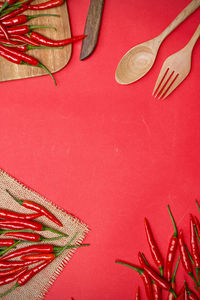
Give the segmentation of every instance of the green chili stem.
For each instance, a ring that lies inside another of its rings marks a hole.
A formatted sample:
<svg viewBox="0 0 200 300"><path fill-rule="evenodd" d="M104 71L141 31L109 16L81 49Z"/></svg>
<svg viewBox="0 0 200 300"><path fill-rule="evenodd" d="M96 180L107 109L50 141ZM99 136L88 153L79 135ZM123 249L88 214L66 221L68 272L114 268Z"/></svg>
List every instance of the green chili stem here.
<svg viewBox="0 0 200 300"><path fill-rule="evenodd" d="M185 243L185 247L188 254L193 265L194 265L194 262L188 248L186 244Z"/></svg>
<svg viewBox="0 0 200 300"><path fill-rule="evenodd" d="M68 237L68 235L64 233L63 233L51 228L43 226L42 230L45 231L49 231L60 235L64 237Z"/></svg>
<svg viewBox="0 0 200 300"><path fill-rule="evenodd" d="M53 30L57 31L56 27L49 26L35 25L30 25L28 26L31 31L35 29L42 28L55 29Z"/></svg>
<svg viewBox="0 0 200 300"><path fill-rule="evenodd" d="M175 299L177 298L177 296L174 290L172 289L170 289L169 292L172 293Z"/></svg>
<svg viewBox="0 0 200 300"><path fill-rule="evenodd" d="M66 249L77 248L83 247L90 246L90 244L82 244L80 245L68 245ZM62 247L58 247L54 246L53 248L56 253L58 251L59 253Z"/></svg>
<svg viewBox="0 0 200 300"><path fill-rule="evenodd" d="M22 241L17 241L17 242L10 246L4 250L0 252L0 256L2 256L6 253L11 249L15 247L15 246L21 242Z"/></svg>
<svg viewBox="0 0 200 300"><path fill-rule="evenodd" d="M197 207L200 213L200 207L197 200L195 200Z"/></svg>
<svg viewBox="0 0 200 300"><path fill-rule="evenodd" d="M194 273L188 273L188 274L193 280L196 286L198 287L198 284L193 274Z"/></svg>
<svg viewBox="0 0 200 300"><path fill-rule="evenodd" d="M17 288L19 285L17 282L14 286L4 293L0 295L0 298L2 298Z"/></svg>
<svg viewBox="0 0 200 300"><path fill-rule="evenodd" d="M161 277L163 277L164 273L164 269L165 268L161 267L159 268Z"/></svg>
<svg viewBox="0 0 200 300"><path fill-rule="evenodd" d="M6 0L0 9L0 14L1 12L2 11L9 5L7 1Z"/></svg>
<svg viewBox="0 0 200 300"><path fill-rule="evenodd" d="M198 240L200 244L200 239L196 226L194 225L195 232Z"/></svg>
<svg viewBox="0 0 200 300"><path fill-rule="evenodd" d="M174 283L175 282L175 278L179 264L180 260L180 255L177 262L177 263L175 267L173 275L171 281L171 283Z"/></svg>
<svg viewBox="0 0 200 300"><path fill-rule="evenodd" d="M122 265L128 266L128 267L133 269L141 275L144 273L144 270L133 266L123 262L119 261L116 261L114 262Z"/></svg>
<svg viewBox="0 0 200 300"><path fill-rule="evenodd" d="M78 232L76 232L74 236L72 238L67 244L67 245L62 248L59 252L55 254L55 258L56 257L62 254L67 248L75 238L77 236Z"/></svg>
<svg viewBox="0 0 200 300"><path fill-rule="evenodd" d="M169 212L172 223L173 223L174 231L173 237L176 237L177 239L178 235L178 232L176 224L174 218L170 209L169 205L167 205L168 211Z"/></svg>
<svg viewBox="0 0 200 300"><path fill-rule="evenodd" d="M17 199L13 194L12 195L10 191L6 189L6 192L17 202L21 205L23 205L23 200Z"/></svg>
<svg viewBox="0 0 200 300"><path fill-rule="evenodd" d="M46 16L49 16L60 17L60 15L54 14L40 14L36 15L27 15L28 20L30 20L34 18Z"/></svg>
<svg viewBox="0 0 200 300"><path fill-rule="evenodd" d="M51 72L47 69L47 67L40 63L39 62L37 66L44 69L52 78L53 79L56 86L57 86L56 80L55 79Z"/></svg>

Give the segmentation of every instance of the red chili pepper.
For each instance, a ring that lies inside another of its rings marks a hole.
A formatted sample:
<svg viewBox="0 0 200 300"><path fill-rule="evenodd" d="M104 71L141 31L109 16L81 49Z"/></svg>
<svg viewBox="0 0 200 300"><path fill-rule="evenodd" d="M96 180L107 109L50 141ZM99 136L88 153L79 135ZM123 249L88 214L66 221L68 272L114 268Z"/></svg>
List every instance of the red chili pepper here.
<svg viewBox="0 0 200 300"><path fill-rule="evenodd" d="M14 220L0 220L0 227L3 228L5 226L10 225L15 226L17 227L13 229L18 229L18 227L24 229L29 229L38 231L42 231L43 229L43 225L40 223L35 221L29 220L16 220L12 219ZM0 47L2 47L1 44Z"/></svg>
<svg viewBox="0 0 200 300"><path fill-rule="evenodd" d="M184 297L185 291L185 287L184 284L180 291L176 300L185 300Z"/></svg>
<svg viewBox="0 0 200 300"><path fill-rule="evenodd" d="M32 255L34 254L23 256L20 258L23 260L53 260L55 257L54 253L50 253L46 254L36 254Z"/></svg>
<svg viewBox="0 0 200 300"><path fill-rule="evenodd" d="M139 287L137 287L136 292L135 300L140 300L141 299L140 296L140 291Z"/></svg>
<svg viewBox="0 0 200 300"><path fill-rule="evenodd" d="M0 23L0 29L3 34L8 41L9 39L9 38L7 30L1 22Z"/></svg>
<svg viewBox="0 0 200 300"><path fill-rule="evenodd" d="M23 24L34 18L45 16L57 16L59 15L45 14L39 14L37 15L22 15L16 16L12 18L7 19L1 22L5 26L14 26L18 25Z"/></svg>
<svg viewBox="0 0 200 300"><path fill-rule="evenodd" d="M27 208L38 212L41 213L49 219L55 223L60 226L63 226L61 222L51 213L45 208L39 204L29 200L20 200L15 197L7 190L7 191L14 200L18 202L22 206Z"/></svg>
<svg viewBox="0 0 200 300"><path fill-rule="evenodd" d="M182 264L186 272L186 273L191 274L193 273L192 265L188 254L186 249L182 231L180 231L179 234L179 247L180 253Z"/></svg>
<svg viewBox="0 0 200 300"><path fill-rule="evenodd" d="M4 209L0 209L0 217L6 219L4 218L9 219L14 219L31 220L39 217L43 214L40 213L28 214L23 214L14 212ZM10 41L9 42L7 41L9 44L13 44L14 46L14 44L19 45L19 43L18 42ZM2 42L1 38L0 41L1 42ZM3 42L5 42L4 40Z"/></svg>
<svg viewBox="0 0 200 300"><path fill-rule="evenodd" d="M50 0L44 3L40 3L35 5L29 5L28 8L30 10L40 10L52 8L60 6L65 2L62 0Z"/></svg>
<svg viewBox="0 0 200 300"><path fill-rule="evenodd" d="M191 251L192 257L194 262L195 268L200 268L200 255L197 242L196 237L195 228L195 224L194 219L192 215L190 215L190 235Z"/></svg>
<svg viewBox="0 0 200 300"><path fill-rule="evenodd" d="M13 245L14 243L15 245L15 240L13 239L0 239L0 247L8 247Z"/></svg>
<svg viewBox="0 0 200 300"><path fill-rule="evenodd" d="M25 43L9 40L11 41L4 40L0 38L0 44L7 47L11 47L13 51L14 50L25 52L33 49L48 49L51 47L39 46L35 46L24 44ZM43 214L39 214L40 217ZM16 44L16 48L15 46Z"/></svg>
<svg viewBox="0 0 200 300"><path fill-rule="evenodd" d="M154 300L161 300L162 298L162 290L158 285L157 283L153 281L152 283L153 297Z"/></svg>
<svg viewBox="0 0 200 300"><path fill-rule="evenodd" d="M143 262L142 263L142 266L143 268L150 277L152 279L159 285L159 287L163 288L163 289L171 291L173 294L174 292L171 288L171 284L165 280L165 279L160 276L150 267L146 265L144 260L140 252L138 254L139 261Z"/></svg>
<svg viewBox="0 0 200 300"><path fill-rule="evenodd" d="M39 244L41 245L33 245L21 248L16 250L11 253L8 254L3 257L0 258L0 262L20 256L25 254L34 253L52 253L54 250L54 246L49 244L50 245Z"/></svg>
<svg viewBox="0 0 200 300"><path fill-rule="evenodd" d="M161 274L162 277L163 275L163 265L164 267L163 259L160 252L158 247L156 243L150 227L148 220L145 218L144 222L145 224L145 229L148 243L150 248L151 254L155 263L159 269Z"/></svg>
<svg viewBox="0 0 200 300"><path fill-rule="evenodd" d="M86 37L86 35L82 35L66 39L62 40L52 40L36 32L31 32L30 34L30 38L42 45L46 46L55 47L61 47L66 45L71 44L77 41L81 40Z"/></svg>
<svg viewBox="0 0 200 300"><path fill-rule="evenodd" d="M153 294L152 289L151 280L144 270L133 265L128 264L120 261L115 261L116 263L127 266L130 268L134 269L137 273L138 272L142 279L144 284L146 295L148 300L153 300Z"/></svg>
<svg viewBox="0 0 200 300"><path fill-rule="evenodd" d="M1 297L3 297L10 293L12 291L16 288L24 285L32 278L38 273L44 269L51 261L46 261L35 267L27 271L19 276L15 285L9 290L2 294L1 293Z"/></svg>
<svg viewBox="0 0 200 300"><path fill-rule="evenodd" d="M158 285L153 279L152 281L152 286L153 296L154 300L161 300L162 298L162 291L160 287ZM143 264L147 264L145 265L150 266L143 253L141 253L141 257L139 254L138 258L141 265L143 266ZM142 256L143 260L141 258Z"/></svg>
<svg viewBox="0 0 200 300"><path fill-rule="evenodd" d="M46 253L42 254L41 253L37 254L33 254L27 255L21 257L22 260L30 260L28 261L37 260L52 260L60 255L63 251L63 249L57 253L50 253L44 254ZM80 247L85 246L89 246L86 244L84 245L67 245L64 247L64 251L66 249Z"/></svg>
<svg viewBox="0 0 200 300"><path fill-rule="evenodd" d="M21 275L25 273L28 269L27 267L25 268L19 272L14 274L5 276L1 278L0 279L0 286L7 284L8 284L14 281Z"/></svg>
<svg viewBox="0 0 200 300"><path fill-rule="evenodd" d="M181 231L179 231L179 247L180 255L182 263L183 266L186 272L193 280L197 286L199 286L198 285L194 276L193 271L192 264L188 253L186 248L183 236L183 232Z"/></svg>
<svg viewBox="0 0 200 300"><path fill-rule="evenodd" d="M174 233L170 240L167 253L166 268L166 276L169 283L171 280L171 278L172 268L175 256L178 244L178 234L177 227L170 209L169 205L167 205L170 216L171 219L173 224L174 229Z"/></svg>
<svg viewBox="0 0 200 300"><path fill-rule="evenodd" d="M54 28L49 26L31 25L21 25L13 27L9 27L8 26L7 31L9 35L16 34L25 34L29 33L33 30L39 28L52 28L50 29Z"/></svg>
<svg viewBox="0 0 200 300"><path fill-rule="evenodd" d="M0 261L0 268L3 269L13 268L18 267L22 267L34 264L38 262L39 261Z"/></svg>
<svg viewBox="0 0 200 300"><path fill-rule="evenodd" d="M38 43L34 41L30 38L24 35L11 34L11 38L17 40L21 41L34 46L39 46L39 45Z"/></svg>
<svg viewBox="0 0 200 300"><path fill-rule="evenodd" d="M25 5L24 5L21 7L16 9L5 15L0 17L0 21L4 21L6 20L14 17L21 13L22 13L28 9L29 8Z"/></svg>
<svg viewBox="0 0 200 300"><path fill-rule="evenodd" d="M6 276L16 273L23 269L25 267L16 267L18 268L14 268L9 270L0 271L0 278Z"/></svg>
<svg viewBox="0 0 200 300"><path fill-rule="evenodd" d="M53 238L45 238L36 233L26 232L8 232L4 234L4 236L8 236L15 237L21 239L23 239L27 241L37 242L44 241L51 241L56 240L62 238L62 236L57 237Z"/></svg>
<svg viewBox="0 0 200 300"><path fill-rule="evenodd" d="M5 50L0 49L0 56L4 57L4 58L13 63L19 64L23 61L21 59L13 55L9 55L11 54L9 53Z"/></svg>

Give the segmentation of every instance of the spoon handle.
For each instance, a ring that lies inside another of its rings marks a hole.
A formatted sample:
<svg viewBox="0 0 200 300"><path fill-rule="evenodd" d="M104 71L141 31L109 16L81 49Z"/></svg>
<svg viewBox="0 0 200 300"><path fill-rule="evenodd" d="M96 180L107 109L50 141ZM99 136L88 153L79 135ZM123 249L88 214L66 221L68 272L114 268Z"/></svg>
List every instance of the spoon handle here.
<svg viewBox="0 0 200 300"><path fill-rule="evenodd" d="M160 42L161 42L174 30L186 19L196 10L200 7L200 0L193 0L193 1L189 3L189 5L182 10L182 11L170 24L160 35Z"/></svg>
<svg viewBox="0 0 200 300"><path fill-rule="evenodd" d="M194 47L200 36L200 23L192 37L186 46L188 48L192 51Z"/></svg>

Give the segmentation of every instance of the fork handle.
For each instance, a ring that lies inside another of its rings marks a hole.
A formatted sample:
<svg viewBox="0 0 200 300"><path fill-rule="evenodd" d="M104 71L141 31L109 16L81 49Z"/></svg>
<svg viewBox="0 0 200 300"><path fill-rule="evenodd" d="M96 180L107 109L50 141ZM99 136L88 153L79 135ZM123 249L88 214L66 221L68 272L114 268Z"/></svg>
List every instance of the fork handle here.
<svg viewBox="0 0 200 300"><path fill-rule="evenodd" d="M170 24L160 35L160 42L161 42L174 30L186 19L196 10L200 7L200 0L193 0L193 1L189 3L189 5L185 7L182 11Z"/></svg>

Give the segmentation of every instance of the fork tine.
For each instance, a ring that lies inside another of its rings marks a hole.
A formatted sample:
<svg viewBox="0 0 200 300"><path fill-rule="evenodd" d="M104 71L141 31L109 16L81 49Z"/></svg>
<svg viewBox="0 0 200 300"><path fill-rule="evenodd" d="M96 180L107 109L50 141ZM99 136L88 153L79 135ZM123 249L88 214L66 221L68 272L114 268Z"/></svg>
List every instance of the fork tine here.
<svg viewBox="0 0 200 300"><path fill-rule="evenodd" d="M161 92L159 96L159 99L161 99L166 93L170 88L172 86L176 83L173 82L175 82L179 74L178 74L174 72L173 72L171 77L170 77L168 81Z"/></svg>
<svg viewBox="0 0 200 300"><path fill-rule="evenodd" d="M183 78L180 76L178 76L175 83L169 87L169 88L164 95L163 99L162 97L163 100L169 96L181 83L185 78L183 76Z"/></svg>
<svg viewBox="0 0 200 300"><path fill-rule="evenodd" d="M160 97L159 96L162 92L164 88L168 85L168 83L171 79L174 73L174 71L170 71L170 70L169 68L167 75L162 82L162 83L159 88L157 92L156 98L157 96L159 100Z"/></svg>
<svg viewBox="0 0 200 300"><path fill-rule="evenodd" d="M167 75L167 74L169 70L169 69L168 67L165 71L164 68L162 69L161 70L158 76L154 89L152 94L155 98L157 96L158 92L160 89L161 85L163 82L163 81Z"/></svg>

